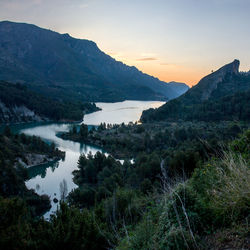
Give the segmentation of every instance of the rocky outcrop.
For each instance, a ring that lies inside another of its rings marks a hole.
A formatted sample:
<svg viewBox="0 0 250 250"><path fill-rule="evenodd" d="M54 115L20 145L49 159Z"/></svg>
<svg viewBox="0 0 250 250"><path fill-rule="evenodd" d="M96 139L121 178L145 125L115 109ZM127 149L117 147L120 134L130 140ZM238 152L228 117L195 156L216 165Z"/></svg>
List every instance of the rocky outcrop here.
<svg viewBox="0 0 250 250"><path fill-rule="evenodd" d="M16 160L16 165L19 164L24 167L27 168L39 165L44 164L55 161L59 160L60 158L55 156L53 157L49 157L48 155L42 154L29 153L25 155L25 161L22 160L24 159L18 158Z"/></svg>
<svg viewBox="0 0 250 250"><path fill-rule="evenodd" d="M250 89L250 77L249 73L239 72L239 60L234 60L234 61L222 67L216 71L202 78L197 85L188 90L185 94L175 99L168 102L155 110L151 109L144 111L141 117L141 121L166 120L174 120L183 119L190 120L194 119L198 120L221 119L229 120L231 119L248 120L249 116L247 103ZM214 117L207 118L211 115Z"/></svg>
<svg viewBox="0 0 250 250"><path fill-rule="evenodd" d="M197 86L198 89L199 87L202 91L201 92L201 101L208 100L211 95L212 92L217 89L218 84L222 82L225 78L226 77L239 74L239 69L240 61L238 60L234 60L233 62L226 65L222 67L218 70L207 76L201 79Z"/></svg>
<svg viewBox="0 0 250 250"><path fill-rule="evenodd" d="M47 121L48 119L41 117L38 115L33 111L24 106L19 106L7 107L0 99L0 123L14 123L31 122L33 121L38 122L43 121Z"/></svg>
<svg viewBox="0 0 250 250"><path fill-rule="evenodd" d="M185 94L179 97L178 99L185 104L191 104L200 103L207 100L227 95L237 91L244 90L248 88L248 84L243 82L244 83L236 83L238 80L235 82L234 78L240 75L239 70L239 64L240 64L239 60L235 60L230 63L225 65L214 72L206 76L199 81L197 85L188 90Z"/></svg>

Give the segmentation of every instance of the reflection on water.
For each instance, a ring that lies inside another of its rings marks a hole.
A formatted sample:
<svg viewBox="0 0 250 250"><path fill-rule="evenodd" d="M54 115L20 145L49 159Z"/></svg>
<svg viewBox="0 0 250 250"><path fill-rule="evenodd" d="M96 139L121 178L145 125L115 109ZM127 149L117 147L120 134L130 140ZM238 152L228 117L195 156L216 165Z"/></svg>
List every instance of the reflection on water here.
<svg viewBox="0 0 250 250"><path fill-rule="evenodd" d="M102 151L102 149L92 146L75 142L64 140L56 136L57 133L63 131L67 131L72 124L44 124L46 125L32 126L27 128L21 129L19 131L28 135L34 135L39 136L45 140L49 142L53 141L57 146L62 151L66 152L65 159L59 161L32 167L28 170L30 178L26 183L26 186L35 190L40 194L48 194L51 199L52 209L44 216L47 217L56 210L57 206L58 205L53 202L53 198L60 200L60 183L65 179L67 183L68 190L69 192L76 187L72 179L72 171L76 169L79 156L83 153L87 155L90 151L94 154L98 151ZM40 187L37 189L38 185Z"/></svg>
<svg viewBox="0 0 250 250"><path fill-rule="evenodd" d="M52 162L39 165L30 167L28 170L28 175L29 179L35 178L37 176L41 176L39 177L44 178L46 177L47 169L50 168L51 168L51 171L54 172L56 168L60 167L59 166L59 162L57 160L56 162Z"/></svg>
<svg viewBox="0 0 250 250"><path fill-rule="evenodd" d="M72 124L66 123L54 123L50 124L41 124L16 126L16 131L30 135L40 136L43 139L48 142L54 142L58 148L66 153L65 159L59 161L32 167L29 170L30 179L26 182L26 186L35 190L40 194L47 194L50 196L52 208L45 216L47 219L51 213L57 210L57 205L53 201L54 197L60 200L60 183L65 179L67 186L69 192L76 187L72 179L72 171L76 169L79 157L82 153L87 154L91 151L93 155L98 151L102 151L102 149L97 147L61 139L56 134L67 131ZM103 110L84 116L84 122L89 125L97 125L102 122L111 123L127 123L131 121L137 121L140 117L142 110L152 107L158 107L164 103L161 102L124 101L126 102L114 103L97 103L97 106L101 107Z"/></svg>

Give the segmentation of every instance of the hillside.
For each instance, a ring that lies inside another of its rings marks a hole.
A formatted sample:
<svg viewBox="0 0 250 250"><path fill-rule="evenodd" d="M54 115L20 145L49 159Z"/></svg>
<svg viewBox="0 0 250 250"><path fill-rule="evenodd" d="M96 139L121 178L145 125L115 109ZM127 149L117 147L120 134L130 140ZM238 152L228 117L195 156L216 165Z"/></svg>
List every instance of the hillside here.
<svg viewBox="0 0 250 250"><path fill-rule="evenodd" d="M40 28L34 25L4 21L0 23L0 80L26 83L31 88L40 93L60 99L92 101L118 101L127 99L140 100L165 100L174 98L187 91L187 86L180 83L170 84L161 81L153 77L143 73L134 67L130 67L122 63L117 61L100 50L94 42L82 39L76 39L66 34L60 34L53 31Z"/></svg>
<svg viewBox="0 0 250 250"><path fill-rule="evenodd" d="M82 120L83 114L99 110L94 104L77 102L61 102L48 97L42 96L30 90L25 86L20 84L13 84L8 82L0 81L0 123L16 123L21 122L42 121L46 121L50 120L57 121L66 120L70 121L74 120Z"/></svg>
<svg viewBox="0 0 250 250"><path fill-rule="evenodd" d="M143 112L141 119L143 122L152 121L175 120L190 120L188 121L197 120L207 121L228 120L250 120L250 108L249 104L250 94L250 74L239 72L239 60L234 60L233 62L222 67L215 72L201 79L199 83L180 97L170 101L156 110L150 109Z"/></svg>

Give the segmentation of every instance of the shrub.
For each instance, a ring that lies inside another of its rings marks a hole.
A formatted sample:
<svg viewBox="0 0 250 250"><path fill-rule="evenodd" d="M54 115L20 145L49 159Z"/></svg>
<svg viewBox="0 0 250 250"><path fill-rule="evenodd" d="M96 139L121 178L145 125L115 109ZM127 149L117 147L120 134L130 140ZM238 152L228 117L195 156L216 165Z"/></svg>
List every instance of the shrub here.
<svg viewBox="0 0 250 250"><path fill-rule="evenodd" d="M215 159L204 165L201 169L196 169L192 178L191 181L193 189L197 191L199 198L207 208L214 213L214 221L217 219L226 223L234 221L245 215L249 209L250 199L250 170L246 161L239 155L235 155L231 152L225 152L221 159Z"/></svg>
<svg viewBox="0 0 250 250"><path fill-rule="evenodd" d="M244 160L240 154L236 154L232 152L225 152L221 158L216 158L196 169L191 179L184 182L178 182L172 186L165 183L165 189L159 204L153 208L157 215L148 213L144 214L142 221L138 224L134 231L130 232L129 236L120 243L118 249L199 249L203 247L202 243L205 236L223 228L229 228L238 223L240 223L249 216L250 192L250 171L248 163Z"/></svg>

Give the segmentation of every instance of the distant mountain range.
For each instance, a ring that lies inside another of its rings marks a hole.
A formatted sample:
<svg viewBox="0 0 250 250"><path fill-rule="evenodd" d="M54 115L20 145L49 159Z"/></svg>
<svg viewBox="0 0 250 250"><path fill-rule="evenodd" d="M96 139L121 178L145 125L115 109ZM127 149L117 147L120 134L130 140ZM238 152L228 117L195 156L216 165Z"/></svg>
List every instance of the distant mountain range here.
<svg viewBox="0 0 250 250"><path fill-rule="evenodd" d="M41 94L62 100L107 101L119 101L127 99L140 100L167 100L175 98L182 94L188 90L188 86L183 83L177 83L173 82L169 83L163 82L153 77L143 73L136 68L128 66L122 63L117 61L100 50L94 42L88 40L76 39L66 34L62 34L49 30L40 28L34 25L22 23L17 23L6 21L0 22L0 80L23 83L33 90Z"/></svg>
<svg viewBox="0 0 250 250"><path fill-rule="evenodd" d="M201 79L199 83L190 89L183 95L175 99L170 101L157 109L150 109L143 112L141 120L145 122L150 121L179 120L188 120L193 121L198 120L207 121L230 120L250 120L250 73L239 72L239 66L240 62L238 60L234 60L233 62L226 65L209 75Z"/></svg>

